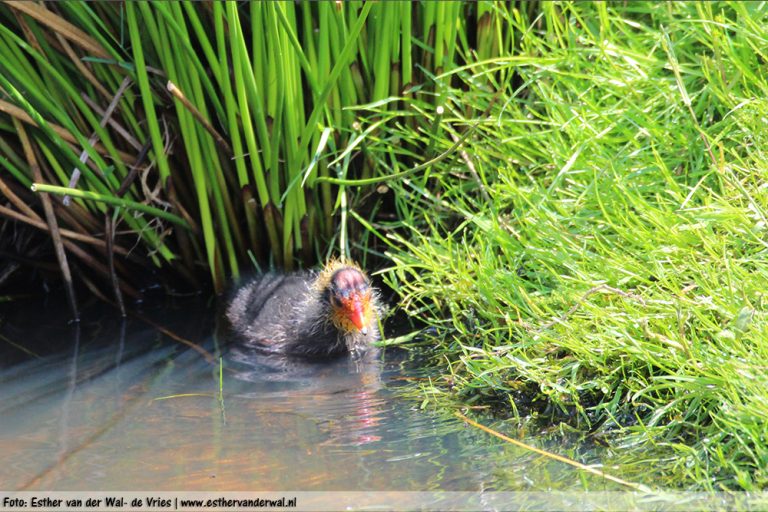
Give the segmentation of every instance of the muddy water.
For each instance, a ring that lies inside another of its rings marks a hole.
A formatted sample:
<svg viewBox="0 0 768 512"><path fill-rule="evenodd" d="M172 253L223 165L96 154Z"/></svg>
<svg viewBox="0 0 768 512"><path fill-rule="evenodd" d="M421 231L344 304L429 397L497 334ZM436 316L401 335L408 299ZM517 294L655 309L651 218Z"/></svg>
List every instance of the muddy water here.
<svg viewBox="0 0 768 512"><path fill-rule="evenodd" d="M583 483L572 471L503 443L467 426L448 414L421 409L418 402L402 397L404 387L415 386L409 378L416 369L404 352L387 351L369 361L355 362L345 359L329 363L276 370L272 362L227 341L216 329L216 312L200 303L180 302L141 309L145 319L120 320L113 312L93 305L78 328L68 324L56 305L4 305L0 335L0 490L351 490L443 490L466 491L523 489L582 488Z"/></svg>

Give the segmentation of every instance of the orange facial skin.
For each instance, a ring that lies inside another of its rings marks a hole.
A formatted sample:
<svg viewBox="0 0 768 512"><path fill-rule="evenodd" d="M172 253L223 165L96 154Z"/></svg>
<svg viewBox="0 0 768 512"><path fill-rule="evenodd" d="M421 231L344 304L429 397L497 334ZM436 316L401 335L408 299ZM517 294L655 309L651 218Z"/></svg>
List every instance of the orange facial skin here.
<svg viewBox="0 0 768 512"><path fill-rule="evenodd" d="M348 332L356 329L363 334L367 334L368 328L373 319L372 305L371 300L371 290L367 289L363 291L354 290L346 296L341 294L333 299L331 303L333 312L332 319L333 323L343 330Z"/></svg>
<svg viewBox="0 0 768 512"><path fill-rule="evenodd" d="M331 309L331 320L335 326L344 332L359 332L366 336L375 319L374 305L375 299L367 277L360 267L354 264L332 261L324 269L316 283L317 288L328 290Z"/></svg>

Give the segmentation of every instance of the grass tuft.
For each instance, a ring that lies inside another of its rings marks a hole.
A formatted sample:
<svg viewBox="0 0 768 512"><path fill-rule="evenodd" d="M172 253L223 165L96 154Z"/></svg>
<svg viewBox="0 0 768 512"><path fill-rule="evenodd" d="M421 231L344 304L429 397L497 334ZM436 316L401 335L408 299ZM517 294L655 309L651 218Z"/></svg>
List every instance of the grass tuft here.
<svg viewBox="0 0 768 512"><path fill-rule="evenodd" d="M393 264L387 279L403 295L402 307L438 331L434 344L454 396L464 402L493 401L520 417L535 413L548 422L562 421L611 440L620 462L634 464L640 452L654 462L642 466L646 476L675 475L665 483L696 488L765 489L767 484L768 353L766 195L761 173L768 163L762 140L767 86L760 48L768 36L767 11L754 3L631 3L625 4L543 3L537 17L494 4L497 23L483 23L484 37L504 45L501 56L474 62L441 75L444 114L419 101L428 93L418 93L410 106L424 116L416 130L403 121L366 142L368 150L395 175L407 168L395 140L409 140L440 153L479 119L480 123L461 151L429 167L428 172L388 182L397 199L398 221L377 227L387 234ZM502 101L491 103L500 89Z"/></svg>

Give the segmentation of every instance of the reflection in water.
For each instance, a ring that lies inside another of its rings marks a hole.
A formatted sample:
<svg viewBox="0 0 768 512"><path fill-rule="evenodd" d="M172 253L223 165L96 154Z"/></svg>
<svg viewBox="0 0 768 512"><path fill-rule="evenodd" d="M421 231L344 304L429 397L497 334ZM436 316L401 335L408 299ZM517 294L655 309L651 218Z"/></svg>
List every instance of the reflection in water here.
<svg viewBox="0 0 768 512"><path fill-rule="evenodd" d="M47 473L48 469L54 469L62 467L62 464L71 452L69 446L69 423L71 404L77 384L77 378L78 374L77 369L78 356L80 348L80 335L81 331L79 323L75 323L73 327L72 355L69 362L69 368L67 374L66 392L61 403L59 441L59 450L57 454L56 461L40 475L28 483L28 486L34 485L35 481L40 479Z"/></svg>
<svg viewBox="0 0 768 512"><path fill-rule="evenodd" d="M5 463L0 466L0 490L69 490L465 490L530 488L525 479L552 481L530 474L542 472L549 476L557 472L546 462L531 459L526 467L513 462L529 456L468 428L450 416L415 409L413 402L397 397L403 369L396 353L371 354L359 360L344 358L321 364L290 364L268 359L246 347L222 345L212 326L216 316L203 306L165 304L163 308L146 309L168 329L199 346L193 348L172 340L140 320L120 321L112 312L96 315L103 320L74 327L56 323L41 325L40 314L9 316L0 327L1 339L22 339L35 351L67 335L69 351L18 363L11 354L0 362L0 449ZM223 364L223 396L219 396L219 364ZM0 344L0 355L12 349Z"/></svg>
<svg viewBox="0 0 768 512"><path fill-rule="evenodd" d="M377 393L382 387L381 374L384 366L378 350L367 351L359 357L344 357L319 364L286 359L272 354L265 354L251 347L236 344L230 351L227 358L232 364L232 377L253 384L241 397L259 401L269 395L273 410L268 413L284 412L287 405L291 412L314 410L322 406L331 419L320 421L316 426L328 436L323 444L360 445L382 440L375 430L383 418L382 410L387 401Z"/></svg>

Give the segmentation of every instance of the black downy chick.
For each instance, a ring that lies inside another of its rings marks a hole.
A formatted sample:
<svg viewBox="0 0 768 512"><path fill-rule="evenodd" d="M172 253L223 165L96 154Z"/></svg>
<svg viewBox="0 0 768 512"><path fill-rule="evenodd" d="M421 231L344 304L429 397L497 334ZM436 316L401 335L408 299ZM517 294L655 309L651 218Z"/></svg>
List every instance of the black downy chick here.
<svg viewBox="0 0 768 512"><path fill-rule="evenodd" d="M350 353L357 354L365 351L380 337L378 318L381 312L378 292L363 271L356 265L332 261L320 272L304 272L288 274L266 273L246 283L237 290L227 309L226 314L235 332L247 342L268 353L307 359L325 359Z"/></svg>

